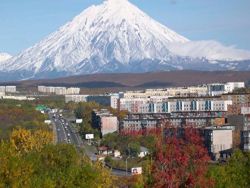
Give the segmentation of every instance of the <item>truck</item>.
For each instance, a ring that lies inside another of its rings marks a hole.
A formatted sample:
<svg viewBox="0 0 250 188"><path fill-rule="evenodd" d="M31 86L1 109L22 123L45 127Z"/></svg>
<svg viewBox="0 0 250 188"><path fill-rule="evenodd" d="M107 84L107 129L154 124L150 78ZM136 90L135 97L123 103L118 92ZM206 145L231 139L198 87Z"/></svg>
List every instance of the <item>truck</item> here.
<svg viewBox="0 0 250 188"><path fill-rule="evenodd" d="M83 120L81 119L76 119L76 124L79 124L83 122Z"/></svg>

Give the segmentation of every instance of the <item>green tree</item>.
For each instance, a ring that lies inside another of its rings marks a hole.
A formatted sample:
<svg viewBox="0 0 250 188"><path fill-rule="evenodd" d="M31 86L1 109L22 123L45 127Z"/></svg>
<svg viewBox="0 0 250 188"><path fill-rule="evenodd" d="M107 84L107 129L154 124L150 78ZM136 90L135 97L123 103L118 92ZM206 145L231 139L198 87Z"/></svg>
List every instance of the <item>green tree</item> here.
<svg viewBox="0 0 250 188"><path fill-rule="evenodd" d="M80 133L82 134L91 133L95 134L95 137L99 137L99 133L98 130L93 129L92 126L92 111L95 109L99 109L100 107L100 105L96 103L92 102L87 102L89 103L83 102L81 103L79 103L78 106L75 111L75 116L78 118L83 119L83 123L80 124Z"/></svg>
<svg viewBox="0 0 250 188"><path fill-rule="evenodd" d="M227 164L223 165L218 165L210 167L209 173L207 174L214 179L216 183L216 187L221 188L246 188L250 187L250 177L249 179L250 173L250 154L248 153L244 153L239 150L237 150L230 159Z"/></svg>
<svg viewBox="0 0 250 188"><path fill-rule="evenodd" d="M127 150L127 155L130 155L134 157L137 157L140 151L140 143L138 142L131 142L133 143L129 143Z"/></svg>

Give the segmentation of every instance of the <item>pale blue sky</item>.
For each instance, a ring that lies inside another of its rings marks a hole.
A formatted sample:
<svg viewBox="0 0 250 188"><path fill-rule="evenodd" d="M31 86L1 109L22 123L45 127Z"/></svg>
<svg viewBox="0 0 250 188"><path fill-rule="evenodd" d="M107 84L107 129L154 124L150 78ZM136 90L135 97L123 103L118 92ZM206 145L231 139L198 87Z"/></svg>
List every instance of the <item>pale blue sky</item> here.
<svg viewBox="0 0 250 188"><path fill-rule="evenodd" d="M179 33L192 40L216 40L227 45L234 45L240 48L250 50L250 0L129 0L149 15L158 21ZM54 31L92 4L97 4L102 2L102 0L0 0L0 52L7 52L14 55L39 41L47 35Z"/></svg>

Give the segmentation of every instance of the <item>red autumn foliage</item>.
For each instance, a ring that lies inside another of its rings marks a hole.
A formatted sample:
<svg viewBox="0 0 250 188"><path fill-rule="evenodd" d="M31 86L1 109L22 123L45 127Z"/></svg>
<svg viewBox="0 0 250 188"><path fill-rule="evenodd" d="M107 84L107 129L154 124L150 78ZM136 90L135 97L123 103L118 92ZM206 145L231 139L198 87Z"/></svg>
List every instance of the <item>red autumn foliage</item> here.
<svg viewBox="0 0 250 188"><path fill-rule="evenodd" d="M167 134L166 138L162 139L158 139L156 146L155 163L154 161L153 169L154 187L159 188L167 188L190 187L213 187L212 181L206 178L207 168L209 157L206 149L203 145L203 141L197 129L189 128L185 128L180 132L176 129L167 129L166 131L171 134Z"/></svg>

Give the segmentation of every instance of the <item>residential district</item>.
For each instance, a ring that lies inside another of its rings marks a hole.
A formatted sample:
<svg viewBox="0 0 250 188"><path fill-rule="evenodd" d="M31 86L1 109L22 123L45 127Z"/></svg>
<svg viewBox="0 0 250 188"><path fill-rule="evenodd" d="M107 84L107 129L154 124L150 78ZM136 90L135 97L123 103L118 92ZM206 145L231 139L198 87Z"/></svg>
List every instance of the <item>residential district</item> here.
<svg viewBox="0 0 250 188"><path fill-rule="evenodd" d="M230 157L234 148L237 147L245 151L250 151L250 93L241 92L241 89L246 87L244 82L230 82L226 83L216 83L198 86L186 87L178 87L159 89L148 89L136 91L129 91L99 95L83 95L80 88L73 88L46 86L38 86L38 91L40 94L55 95L64 95L66 103L93 102L97 103L105 107L110 107L119 111L127 111L125 117L120 118L111 113L109 108L93 109L92 114L92 127L98 129L102 137L110 133L118 132L123 133L132 133L138 131L149 131L155 129L163 129L166 127L184 128L191 127L199 129L202 133L204 137L204 141L210 156L214 160ZM18 93L15 86L0 86L0 97L4 99L29 100L35 100L35 97L31 97L16 95L13 93Z"/></svg>

